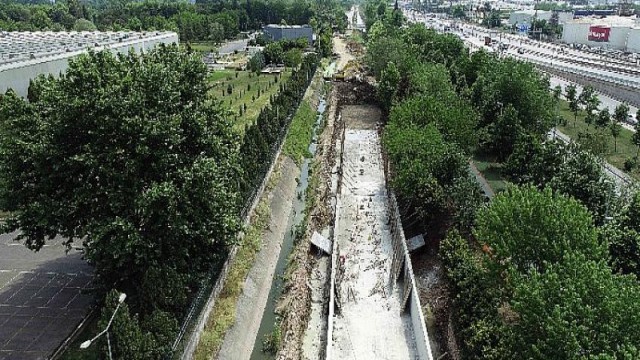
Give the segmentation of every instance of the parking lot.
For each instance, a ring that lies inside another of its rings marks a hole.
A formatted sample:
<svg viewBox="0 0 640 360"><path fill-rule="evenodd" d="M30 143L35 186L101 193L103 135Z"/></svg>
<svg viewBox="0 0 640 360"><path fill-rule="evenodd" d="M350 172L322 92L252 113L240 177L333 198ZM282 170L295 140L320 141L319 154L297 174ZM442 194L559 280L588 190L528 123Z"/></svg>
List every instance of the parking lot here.
<svg viewBox="0 0 640 360"><path fill-rule="evenodd" d="M81 257L81 253L72 249L67 255L60 239L50 241L40 252L33 252L25 248L23 244L13 241L16 234L0 234L0 360L17 359L25 360L38 359L47 359L73 331L87 314L93 302L93 297L88 291L91 285L92 269Z"/></svg>

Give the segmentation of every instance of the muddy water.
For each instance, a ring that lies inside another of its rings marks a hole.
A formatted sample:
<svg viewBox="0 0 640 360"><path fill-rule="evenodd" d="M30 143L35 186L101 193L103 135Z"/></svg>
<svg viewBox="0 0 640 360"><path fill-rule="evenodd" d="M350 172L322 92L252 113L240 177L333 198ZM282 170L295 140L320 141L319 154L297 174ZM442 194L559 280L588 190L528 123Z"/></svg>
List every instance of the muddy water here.
<svg viewBox="0 0 640 360"><path fill-rule="evenodd" d="M274 355L263 352L263 341L267 335L273 333L277 319L275 312L276 303L282 292L283 281L283 277L286 267L288 258L292 251L298 228L304 218L304 213L306 194L306 190L308 186L309 174L309 169L312 158L305 158L301 168L300 176L296 190L297 197L293 200L291 214L290 212L287 226L288 230L283 240L277 264L267 302L251 356L251 360L262 360L273 359ZM321 98L317 109L318 113L313 129L313 136L312 141L308 148L309 152L314 156L317 148L318 129L321 127L326 106L325 98Z"/></svg>

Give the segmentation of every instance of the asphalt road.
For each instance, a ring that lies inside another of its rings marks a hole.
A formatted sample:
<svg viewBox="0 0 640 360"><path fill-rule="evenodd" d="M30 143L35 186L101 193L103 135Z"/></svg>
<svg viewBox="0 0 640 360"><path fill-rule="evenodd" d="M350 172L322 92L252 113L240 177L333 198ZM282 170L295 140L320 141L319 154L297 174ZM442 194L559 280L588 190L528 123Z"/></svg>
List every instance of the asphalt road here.
<svg viewBox="0 0 640 360"><path fill-rule="evenodd" d="M2 234L0 238L0 360L19 359L24 360L47 359L73 331L87 314L94 302L93 295L86 293L91 284L93 270L82 258L78 251L72 250L69 254L65 254L65 248L61 243L61 239L52 240L39 252L32 252L25 248L23 244L13 241L15 234Z"/></svg>
<svg viewBox="0 0 640 360"><path fill-rule="evenodd" d="M236 40L227 42L221 45L218 49L218 53L221 54L227 54L232 53L235 51L243 51L246 47L249 40L247 39L244 39L240 40Z"/></svg>

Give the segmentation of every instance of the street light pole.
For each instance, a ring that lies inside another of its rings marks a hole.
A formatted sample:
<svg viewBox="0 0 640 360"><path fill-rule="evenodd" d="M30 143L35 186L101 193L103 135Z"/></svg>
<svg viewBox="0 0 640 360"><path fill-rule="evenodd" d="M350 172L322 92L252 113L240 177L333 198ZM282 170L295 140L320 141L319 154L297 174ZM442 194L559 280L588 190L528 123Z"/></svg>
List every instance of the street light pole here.
<svg viewBox="0 0 640 360"><path fill-rule="evenodd" d="M80 349L86 349L97 339L102 335L106 334L107 339L109 359L112 360L112 353L109 334L108 331L112 323L119 308L126 298L126 293L121 293L118 299L118 303L105 329L101 332L91 339L84 342L80 345Z"/></svg>

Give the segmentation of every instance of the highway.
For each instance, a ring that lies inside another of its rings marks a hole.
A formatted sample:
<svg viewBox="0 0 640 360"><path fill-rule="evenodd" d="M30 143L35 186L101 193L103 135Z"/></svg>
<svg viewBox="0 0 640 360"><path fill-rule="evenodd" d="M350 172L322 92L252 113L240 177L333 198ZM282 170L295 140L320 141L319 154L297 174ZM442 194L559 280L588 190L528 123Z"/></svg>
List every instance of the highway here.
<svg viewBox="0 0 640 360"><path fill-rule="evenodd" d="M497 45L487 47L484 43L485 36L491 36L497 44L506 44L508 49L502 52L500 56L510 56L517 59L575 74L582 76L595 78L614 84L628 86L640 90L640 67L625 61L571 48L565 45L551 44L529 39L520 35L501 33L474 25L448 19L434 18L428 18L421 14L409 11L406 15L410 21L423 23L427 26L441 32L448 28L450 33L458 36L465 42L471 51L482 49L492 52L499 51ZM545 72L549 79L551 88L560 85L564 92L567 85L573 83L576 87L579 95L584 86ZM599 109L608 108L612 112L621 102L597 91L596 94L600 101ZM639 108L629 105L632 121L636 121L635 116ZM634 131L633 126L629 124L621 124L627 129Z"/></svg>
<svg viewBox="0 0 640 360"><path fill-rule="evenodd" d="M483 28L479 26L448 19L429 19L423 15L409 11L406 15L411 21L424 23L428 26L442 32L447 28L454 34L460 37L474 50L481 48L498 50L497 44L503 44L509 48L502 54L541 65L549 66L559 70L586 76L616 84L640 89L640 66L627 61L608 56L588 52L572 48L563 44L552 44L529 39L521 35L508 34ZM495 47L488 47L484 45L484 36L490 36L496 43Z"/></svg>

